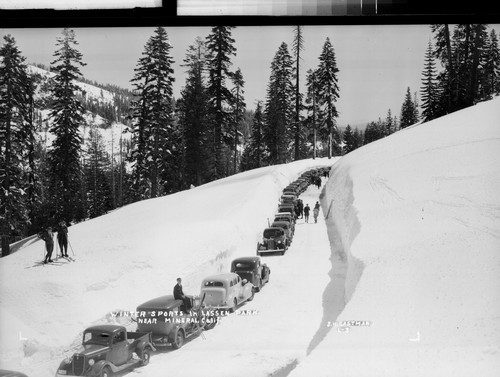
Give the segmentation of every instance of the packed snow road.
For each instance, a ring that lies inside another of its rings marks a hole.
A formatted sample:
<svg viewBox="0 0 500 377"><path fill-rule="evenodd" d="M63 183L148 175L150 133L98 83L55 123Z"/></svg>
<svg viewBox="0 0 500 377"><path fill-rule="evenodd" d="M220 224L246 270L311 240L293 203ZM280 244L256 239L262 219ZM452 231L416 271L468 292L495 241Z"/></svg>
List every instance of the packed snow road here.
<svg viewBox="0 0 500 377"><path fill-rule="evenodd" d="M160 350L154 354L149 365L137 371L152 377L165 375L166 371L175 371L175 376L232 376L236 374L244 377L273 376L283 376L307 355L310 350L317 344L328 330L323 312L324 293L331 282L329 274L331 269L331 247L322 209L318 218L318 223L314 223L312 212L308 223L302 218L297 221L295 234L292 244L284 256L272 256L262 257L271 269L270 282L256 295L254 300L243 305L234 314L222 318L220 323L215 328L188 342L179 351ZM310 186L301 196L305 204L309 204L311 208L319 201L322 188ZM343 305L343 298L333 304Z"/></svg>

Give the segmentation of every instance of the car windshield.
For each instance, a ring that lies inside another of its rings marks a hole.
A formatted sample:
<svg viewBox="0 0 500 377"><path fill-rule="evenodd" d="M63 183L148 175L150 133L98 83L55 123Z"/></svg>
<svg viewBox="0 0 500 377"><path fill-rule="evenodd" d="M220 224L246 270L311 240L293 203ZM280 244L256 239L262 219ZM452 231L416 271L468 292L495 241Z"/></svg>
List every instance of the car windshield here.
<svg viewBox="0 0 500 377"><path fill-rule="evenodd" d="M277 237L281 236L283 233L284 232L280 229L266 229L264 232L264 238L268 238Z"/></svg>
<svg viewBox="0 0 500 377"><path fill-rule="evenodd" d="M223 287L223 283L219 281L205 281L204 284L205 287Z"/></svg>
<svg viewBox="0 0 500 377"><path fill-rule="evenodd" d="M84 333L83 342L84 345L88 344L107 345L109 344L110 336L110 334L105 332L97 331L89 331Z"/></svg>
<svg viewBox="0 0 500 377"><path fill-rule="evenodd" d="M234 267L236 271L246 271L253 270L253 264L249 263L237 262Z"/></svg>

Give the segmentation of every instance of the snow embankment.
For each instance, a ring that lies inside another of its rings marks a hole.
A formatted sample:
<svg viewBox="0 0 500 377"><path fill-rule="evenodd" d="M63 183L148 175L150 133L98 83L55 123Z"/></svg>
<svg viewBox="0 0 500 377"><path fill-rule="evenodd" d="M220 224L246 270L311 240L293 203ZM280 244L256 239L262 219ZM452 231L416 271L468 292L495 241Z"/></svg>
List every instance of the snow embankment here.
<svg viewBox="0 0 500 377"><path fill-rule="evenodd" d="M409 128L350 153L336 164L325 192L325 203L334 202L331 209L348 259L345 296L346 306L323 341L289 376L344 376L498 376L500 364L500 97L427 123ZM345 321L360 321L350 324Z"/></svg>
<svg viewBox="0 0 500 377"><path fill-rule="evenodd" d="M194 294L198 293L202 278L211 274L228 271L232 259L242 256L255 255L257 241L261 239L262 231L275 213L282 188L299 176L301 172L317 166L333 165L333 159L300 160L294 163L253 170L172 195L131 204L106 215L69 227L70 253L77 261L58 265L36 266L34 262L42 260L44 253L43 241L25 242L15 253L0 260L0 368L22 371L33 377L53 376L60 361L71 354L80 341L81 332L90 325L115 322L110 313L117 311L133 311L140 303L155 297L171 293L177 277L183 277L184 291ZM282 270L284 279L291 276ZM214 356L206 354L211 361Z"/></svg>

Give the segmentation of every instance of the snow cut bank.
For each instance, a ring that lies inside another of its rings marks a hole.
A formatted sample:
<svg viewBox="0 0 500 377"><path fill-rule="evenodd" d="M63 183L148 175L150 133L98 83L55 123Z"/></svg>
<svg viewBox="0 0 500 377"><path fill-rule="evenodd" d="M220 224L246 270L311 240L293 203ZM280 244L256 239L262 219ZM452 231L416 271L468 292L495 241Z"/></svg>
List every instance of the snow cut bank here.
<svg viewBox="0 0 500 377"><path fill-rule="evenodd" d="M326 190L326 202L333 200L332 211L348 257L345 297L346 307L323 342L288 375L293 376L403 376L496 376L500 367L500 192L500 97L426 123L411 127L363 147L342 158L336 165ZM360 321L350 326L347 321Z"/></svg>

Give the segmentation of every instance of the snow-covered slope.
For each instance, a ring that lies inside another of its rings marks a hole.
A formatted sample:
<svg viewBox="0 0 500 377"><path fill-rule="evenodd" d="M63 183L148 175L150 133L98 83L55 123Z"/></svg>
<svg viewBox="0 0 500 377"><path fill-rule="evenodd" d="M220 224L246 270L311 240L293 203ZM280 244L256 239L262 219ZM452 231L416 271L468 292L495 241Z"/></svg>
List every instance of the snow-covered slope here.
<svg viewBox="0 0 500 377"><path fill-rule="evenodd" d="M90 324L114 321L109 313L119 310L132 311L140 303L160 295L171 293L177 277L182 275L186 292L198 293L201 280L207 275L228 270L230 261L238 256L255 255L256 244L267 224L267 218L274 215L282 188L297 177L303 171L315 166L331 165L335 160L321 159L299 161L293 164L257 169L173 195L129 205L104 216L70 227L68 236L77 261L62 265L34 266L35 261L43 260L44 243L34 238L28 241L14 254L0 260L0 334L0 350L2 357L0 367L26 371L31 376L52 376L59 362L71 353L72 348L79 343L81 331ZM328 248L324 257L328 259Z"/></svg>
<svg viewBox="0 0 500 377"><path fill-rule="evenodd" d="M332 209L336 225L339 229L348 262L345 297L347 304L326 338L290 376L319 376L483 376L498 376L500 363L500 97L436 120L401 131L349 154L336 165L326 189L326 201L334 200ZM342 321L370 321L369 327L361 323L348 329L342 328Z"/></svg>
<svg viewBox="0 0 500 377"><path fill-rule="evenodd" d="M160 351L152 355L151 364L136 371L150 377L160 377L175 371L176 376L234 377L289 376L496 376L500 366L500 139L500 99L496 99L430 122L401 131L353 152L336 162L330 179L322 191L312 186L302 196L311 206L320 199L323 215L317 225L299 221L293 243L285 257L265 258L271 269L271 281L243 309L255 310L258 315L225 317L219 326L174 352ZM275 210L281 188L311 166L333 164L332 160L305 161L254 170L177 194L130 205L105 216L70 227L70 239L77 261L60 266L31 267L44 254L42 241L26 240L18 252L0 260L0 368L21 370L33 377L53 376L59 361L71 353L83 329L91 324L113 322L111 310L132 310L148 299L171 292L177 276L182 276L186 292L197 293L203 276L228 269L230 261L237 256L254 255L256 243ZM341 321L358 321L347 326Z"/></svg>

